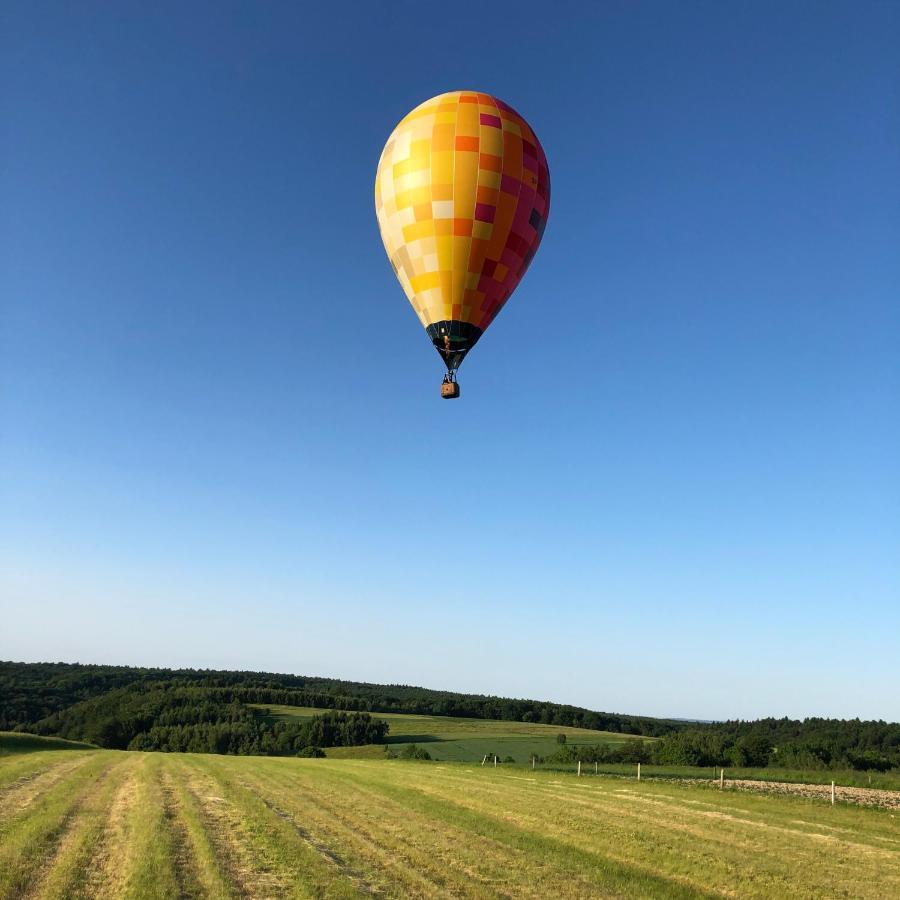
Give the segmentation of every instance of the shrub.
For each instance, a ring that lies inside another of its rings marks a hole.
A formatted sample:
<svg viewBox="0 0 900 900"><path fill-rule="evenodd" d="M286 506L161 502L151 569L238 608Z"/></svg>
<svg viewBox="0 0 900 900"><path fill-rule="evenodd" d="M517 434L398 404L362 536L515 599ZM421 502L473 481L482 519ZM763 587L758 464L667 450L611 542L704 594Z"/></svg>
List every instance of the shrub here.
<svg viewBox="0 0 900 900"><path fill-rule="evenodd" d="M320 747L309 746L303 748L296 753L296 757L309 758L323 758L327 755Z"/></svg>
<svg viewBox="0 0 900 900"><path fill-rule="evenodd" d="M400 755L403 759L431 760L431 757L427 750L419 747L415 744L410 744L404 748Z"/></svg>

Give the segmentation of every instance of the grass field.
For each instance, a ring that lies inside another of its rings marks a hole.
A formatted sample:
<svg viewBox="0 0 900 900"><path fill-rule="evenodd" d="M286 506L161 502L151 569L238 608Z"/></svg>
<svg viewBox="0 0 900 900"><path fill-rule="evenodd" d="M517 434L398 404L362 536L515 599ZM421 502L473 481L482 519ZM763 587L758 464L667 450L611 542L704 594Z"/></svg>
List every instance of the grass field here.
<svg viewBox="0 0 900 900"><path fill-rule="evenodd" d="M725 778L730 779L746 779L779 782L829 785L833 779L837 785L900 791L900 775L896 772L864 772L855 770L755 768L730 767L725 769ZM642 778L683 779L702 779L713 781L719 778L719 767L666 766L647 764L642 766ZM635 777L636 767L632 764L607 763L598 765L597 770L600 774ZM576 772L577 764L549 764L542 767L563 773ZM594 773L594 764L585 764L584 771Z"/></svg>
<svg viewBox="0 0 900 900"><path fill-rule="evenodd" d="M404 714L376 713L375 717L386 720L390 726L388 741L393 749L398 750L412 742L425 747L433 759L444 761L481 761L485 754L496 753L501 759L510 755L516 762L526 763L533 755L546 756L558 750L557 735L564 732L568 744L620 744L637 738L631 735L578 728L507 721ZM303 707L268 705L255 705L259 712L275 720L304 720L323 713L322 709ZM369 745L364 747L333 748L326 752L330 758L384 758L382 745Z"/></svg>
<svg viewBox="0 0 900 900"><path fill-rule="evenodd" d="M31 750L0 757L0 897L74 898L265 897L667 897L900 897L900 820L888 812L796 798L722 792L703 786L576 777L509 766L496 769L462 764L149 754L77 749Z"/></svg>
<svg viewBox="0 0 900 900"><path fill-rule="evenodd" d="M0 756L11 754L20 754L32 752L53 750L96 749L93 745L85 743L71 741L60 738L39 736L25 733L5 732L0 732Z"/></svg>

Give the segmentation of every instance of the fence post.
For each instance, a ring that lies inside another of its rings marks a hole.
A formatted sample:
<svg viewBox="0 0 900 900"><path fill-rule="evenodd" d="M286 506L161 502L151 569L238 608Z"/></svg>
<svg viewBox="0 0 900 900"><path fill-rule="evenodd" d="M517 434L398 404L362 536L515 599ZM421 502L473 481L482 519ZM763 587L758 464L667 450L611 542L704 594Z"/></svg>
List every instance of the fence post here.
<svg viewBox="0 0 900 900"><path fill-rule="evenodd" d="M494 755L494 767L498 766L497 765L498 759L496 755Z"/></svg>
<svg viewBox="0 0 900 900"><path fill-rule="evenodd" d="M599 774L598 773L598 763L599 762L595 761L595 775Z"/></svg>
<svg viewBox="0 0 900 900"><path fill-rule="evenodd" d="M488 757L487 753L484 757L481 765L484 766Z"/></svg>
<svg viewBox="0 0 900 900"><path fill-rule="evenodd" d="M831 806L835 805L835 783L832 779L831 786Z"/></svg>
<svg viewBox="0 0 900 900"><path fill-rule="evenodd" d="M532 768L534 771L536 764L536 757L534 754L532 757Z"/></svg>
<svg viewBox="0 0 900 900"><path fill-rule="evenodd" d="M578 763L577 774L580 778L581 774L581 761L579 760Z"/></svg>
<svg viewBox="0 0 900 900"><path fill-rule="evenodd" d="M720 768L720 790L724 789L724 768Z"/></svg>
<svg viewBox="0 0 900 900"><path fill-rule="evenodd" d="M641 781L641 764L639 761L637 764L637 781Z"/></svg>

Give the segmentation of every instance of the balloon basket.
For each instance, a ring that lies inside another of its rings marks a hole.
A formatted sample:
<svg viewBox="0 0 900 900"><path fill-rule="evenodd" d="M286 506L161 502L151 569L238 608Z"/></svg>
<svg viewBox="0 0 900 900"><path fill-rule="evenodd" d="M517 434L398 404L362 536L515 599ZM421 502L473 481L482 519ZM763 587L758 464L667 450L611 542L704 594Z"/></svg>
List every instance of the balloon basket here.
<svg viewBox="0 0 900 900"><path fill-rule="evenodd" d="M441 397L445 399L454 399L460 397L460 391L458 383L456 381L446 380L441 384Z"/></svg>

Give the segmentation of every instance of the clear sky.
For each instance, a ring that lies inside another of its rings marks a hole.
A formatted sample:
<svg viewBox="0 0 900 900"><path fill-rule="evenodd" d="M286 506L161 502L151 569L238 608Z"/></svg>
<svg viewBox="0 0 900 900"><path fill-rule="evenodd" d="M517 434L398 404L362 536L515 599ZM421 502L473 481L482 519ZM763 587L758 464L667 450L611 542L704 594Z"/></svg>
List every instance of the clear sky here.
<svg viewBox="0 0 900 900"><path fill-rule="evenodd" d="M275 670L550 699L612 711L708 718L788 714L900 719L900 177L900 7L895 3L283 3L59 4L5 2L0 19L0 658ZM379 239L372 202L375 167L388 133L410 108L439 92L463 88L489 91L516 107L535 128L549 159L554 197L543 244L519 289L461 369L461 400L439 399L441 364L395 279Z"/></svg>

